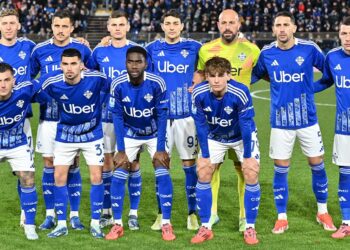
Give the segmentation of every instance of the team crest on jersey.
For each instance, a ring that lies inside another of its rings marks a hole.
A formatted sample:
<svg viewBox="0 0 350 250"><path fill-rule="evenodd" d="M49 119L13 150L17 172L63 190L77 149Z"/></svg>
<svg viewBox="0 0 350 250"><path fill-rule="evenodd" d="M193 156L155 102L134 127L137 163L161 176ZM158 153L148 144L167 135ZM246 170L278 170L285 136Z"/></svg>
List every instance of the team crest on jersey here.
<svg viewBox="0 0 350 250"><path fill-rule="evenodd" d="M23 108L24 102L24 100L18 100L16 104L17 107L22 108Z"/></svg>
<svg viewBox="0 0 350 250"><path fill-rule="evenodd" d="M144 98L147 102L151 102L153 98L153 96L151 94L147 93L144 97Z"/></svg>
<svg viewBox="0 0 350 250"><path fill-rule="evenodd" d="M93 93L91 91L87 90L86 92L85 90L84 96L88 99L90 99Z"/></svg>
<svg viewBox="0 0 350 250"><path fill-rule="evenodd" d="M233 111L233 109L231 107L227 106L224 108L224 110L229 116Z"/></svg>
<svg viewBox="0 0 350 250"><path fill-rule="evenodd" d="M189 54L189 52L187 50L183 49L182 51L181 49L181 54L185 59Z"/></svg>
<svg viewBox="0 0 350 250"><path fill-rule="evenodd" d="M26 53L24 51L20 51L18 55L22 60L24 60L26 56Z"/></svg>
<svg viewBox="0 0 350 250"><path fill-rule="evenodd" d="M303 65L304 59L304 58L300 56L298 56L295 61L296 61L299 66L301 66L302 63Z"/></svg>
<svg viewBox="0 0 350 250"><path fill-rule="evenodd" d="M239 54L238 57L240 61L244 61L246 58L246 54L242 52L242 53Z"/></svg>

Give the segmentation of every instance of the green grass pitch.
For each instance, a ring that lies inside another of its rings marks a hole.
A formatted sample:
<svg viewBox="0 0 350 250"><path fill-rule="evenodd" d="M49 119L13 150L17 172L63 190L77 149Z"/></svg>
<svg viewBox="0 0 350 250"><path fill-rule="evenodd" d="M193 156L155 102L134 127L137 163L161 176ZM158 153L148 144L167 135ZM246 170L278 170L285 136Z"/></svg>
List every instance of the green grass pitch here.
<svg viewBox="0 0 350 250"><path fill-rule="evenodd" d="M174 242L164 242L161 238L161 233L153 231L149 228L156 216L156 203L154 191L154 172L151 166L150 158L144 152L141 162L143 185L139 214L141 231L129 231L126 225L124 237L115 241L97 240L92 238L87 230L81 231L69 230L68 236L55 239L46 238L47 231L39 231L40 240L33 242L26 241L23 231L19 226L20 208L16 188L16 179L12 174L8 164L1 163L0 172L0 249L128 249L237 249L248 248L243 241L243 236L238 231L238 216L237 179L231 162L226 161L221 170L221 185L219 201L219 209L220 223L213 228L215 236L213 240L197 246L189 244L194 233L186 229L187 207L184 188L184 174L181 168L180 161L176 154L173 156L171 173L174 187L174 196L172 222L177 238ZM276 218L272 189L273 169L273 162L268 156L270 128L269 123L269 100L254 98L254 102L261 154L261 163L260 182L262 189L262 195L260 208L256 226L260 243L255 249L348 249L350 238L342 240L334 240L330 238L331 233L324 231L315 221L316 204L311 185L311 172L297 142L294 150L289 178L290 197L288 207L288 216L290 228L284 235L273 235L271 231ZM336 226L342 223L337 195L338 167L331 164L331 158L334 128L335 104L334 87L324 92L316 95L316 102L326 104L333 104L333 106L317 106L319 121L321 128L326 151L325 158L326 167L329 180L329 211L333 216ZM85 162L81 160L81 170L83 178L83 192L80 213L83 223L89 227L90 210L89 193L90 186ZM43 221L45 213L41 190L42 161L41 156L37 154L35 159L37 191L39 199L36 222L37 226ZM252 92L259 90L267 90L256 94L260 97L269 98L268 83L260 82L252 87ZM37 105L35 115L32 119L32 128L35 137L38 120ZM124 224L127 220L126 216L128 212L129 203L127 196L124 211Z"/></svg>

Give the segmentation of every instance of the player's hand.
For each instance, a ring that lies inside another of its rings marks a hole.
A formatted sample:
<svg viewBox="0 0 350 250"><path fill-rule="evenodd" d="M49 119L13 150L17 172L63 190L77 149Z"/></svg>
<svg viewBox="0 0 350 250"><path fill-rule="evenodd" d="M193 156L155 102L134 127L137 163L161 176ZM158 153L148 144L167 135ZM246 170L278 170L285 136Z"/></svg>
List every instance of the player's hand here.
<svg viewBox="0 0 350 250"><path fill-rule="evenodd" d="M154 166L158 166L159 163L161 165L159 166L163 166L169 169L170 165L170 159L168 153L164 151L158 151L154 154L153 158L153 162L152 160Z"/></svg>
<svg viewBox="0 0 350 250"><path fill-rule="evenodd" d="M205 80L204 75L202 71L197 71L195 72L194 73L192 83L192 87L191 85L188 89L189 94L190 92L191 94L195 86Z"/></svg>
<svg viewBox="0 0 350 250"><path fill-rule="evenodd" d="M242 171L246 171L253 172L257 174L259 173L259 164L257 160L253 157L249 158L244 158L242 164Z"/></svg>
<svg viewBox="0 0 350 250"><path fill-rule="evenodd" d="M90 48L90 44L89 44L88 40L84 39L86 38L80 37L75 38L81 43L85 45Z"/></svg>
<svg viewBox="0 0 350 250"><path fill-rule="evenodd" d="M121 152L117 152L114 156L113 161L116 168L122 167L123 166L127 166L128 169L130 169L131 163L130 163L128 158L125 152L126 151L119 151Z"/></svg>
<svg viewBox="0 0 350 250"><path fill-rule="evenodd" d="M198 158L197 161L197 166L200 168L205 168L212 167L212 165L210 159L211 158Z"/></svg>
<svg viewBox="0 0 350 250"><path fill-rule="evenodd" d="M103 37L98 45L100 46L104 46L105 47L109 45L110 45L111 41L111 36L107 36Z"/></svg>

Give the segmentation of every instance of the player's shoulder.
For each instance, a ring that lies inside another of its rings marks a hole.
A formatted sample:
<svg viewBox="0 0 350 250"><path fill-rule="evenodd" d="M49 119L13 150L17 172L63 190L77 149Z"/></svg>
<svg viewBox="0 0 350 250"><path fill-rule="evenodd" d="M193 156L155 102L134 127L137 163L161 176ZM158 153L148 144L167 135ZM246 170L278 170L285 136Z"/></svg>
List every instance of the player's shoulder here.
<svg viewBox="0 0 350 250"><path fill-rule="evenodd" d="M24 44L27 44L31 46L35 46L36 44L35 42L25 37L19 37L21 38L17 38L17 42Z"/></svg>
<svg viewBox="0 0 350 250"><path fill-rule="evenodd" d="M111 85L111 89L112 91L118 88L123 84L128 83L129 80L128 75L129 74L125 73L121 75L112 80Z"/></svg>
<svg viewBox="0 0 350 250"><path fill-rule="evenodd" d="M242 101L244 103L248 102L249 98L249 94L248 96L249 91L248 87L242 83L240 83L236 81L231 79L228 83L227 90L228 93L236 97Z"/></svg>
<svg viewBox="0 0 350 250"><path fill-rule="evenodd" d="M36 45L33 49L32 53L37 52L35 51L40 51L41 49L45 49L44 48L53 44L53 42L52 38L50 39L49 39L45 41L41 42L37 44Z"/></svg>
<svg viewBox="0 0 350 250"><path fill-rule="evenodd" d="M88 69L83 71L82 72L83 77L92 78L96 78L96 77L100 78L107 79L107 77L105 73L95 70Z"/></svg>
<svg viewBox="0 0 350 250"><path fill-rule="evenodd" d="M42 88L44 89L51 85L56 83L61 82L64 80L63 71L61 70L58 70L51 72L44 75L39 78L39 81L42 82Z"/></svg>
<svg viewBox="0 0 350 250"><path fill-rule="evenodd" d="M260 50L258 46L254 43L245 38L239 38L238 41L238 45L244 47L245 47L253 51L256 51L260 52Z"/></svg>
<svg viewBox="0 0 350 250"><path fill-rule="evenodd" d="M181 38L180 41L180 43L191 46L196 47L201 47L202 45L202 43L196 40L189 38Z"/></svg>
<svg viewBox="0 0 350 250"><path fill-rule="evenodd" d="M126 41L126 46L131 47L138 46L143 47L141 45L133 41L129 40Z"/></svg>
<svg viewBox="0 0 350 250"><path fill-rule="evenodd" d="M213 40L207 42L202 45L202 49L203 47L204 49L209 47L214 46L220 43L221 42L221 38L217 38Z"/></svg>
<svg viewBox="0 0 350 250"><path fill-rule="evenodd" d="M166 87L164 79L160 76L152 73L148 71L144 73L145 75L145 79L149 81L150 81L151 84L155 84L154 85L159 87L160 88L162 92L166 90Z"/></svg>
<svg viewBox="0 0 350 250"><path fill-rule="evenodd" d="M155 39L155 40L150 42L145 45L145 49L147 50L151 50L153 49L158 47L156 46L159 46L165 43L165 39L163 38L157 38L159 39Z"/></svg>
<svg viewBox="0 0 350 250"><path fill-rule="evenodd" d="M296 41L295 42L296 45L299 45L303 47L307 47L311 48L316 49L322 53L322 51L318 45L314 42L310 40L301 39L299 38L295 38Z"/></svg>
<svg viewBox="0 0 350 250"><path fill-rule="evenodd" d="M18 91L19 90L24 88L27 87L33 86L33 83L30 81L26 81L17 83L16 84L13 89L14 90Z"/></svg>
<svg viewBox="0 0 350 250"><path fill-rule="evenodd" d="M274 41L270 43L263 46L262 50L261 48L261 53L265 52L263 53L269 52L277 48L277 41Z"/></svg>
<svg viewBox="0 0 350 250"><path fill-rule="evenodd" d="M341 46L334 48L330 50L327 54L327 57L337 56L335 55L342 53L342 49L343 50Z"/></svg>
<svg viewBox="0 0 350 250"><path fill-rule="evenodd" d="M208 82L209 81L206 81L202 82L196 85L193 90L192 94L193 98L199 98L197 97L205 94L205 93L210 92L210 86Z"/></svg>

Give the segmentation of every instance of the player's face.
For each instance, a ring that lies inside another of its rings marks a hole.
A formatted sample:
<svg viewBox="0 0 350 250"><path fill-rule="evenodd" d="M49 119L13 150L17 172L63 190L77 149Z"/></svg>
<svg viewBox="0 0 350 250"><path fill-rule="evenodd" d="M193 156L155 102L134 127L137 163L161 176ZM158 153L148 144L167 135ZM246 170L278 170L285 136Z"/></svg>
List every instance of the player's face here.
<svg viewBox="0 0 350 250"><path fill-rule="evenodd" d="M118 18L110 18L108 22L107 29L109 32L111 37L117 40L121 40L126 38L127 31L128 33L130 29L130 26L128 20L124 17L120 17Z"/></svg>
<svg viewBox="0 0 350 250"><path fill-rule="evenodd" d="M163 32L164 30L165 38L170 40L173 41L177 41L180 37L182 31L184 27L184 26L180 19L175 17L170 16L166 17L165 17L164 21L161 25Z"/></svg>
<svg viewBox="0 0 350 250"><path fill-rule="evenodd" d="M0 73L0 100L7 100L11 95L12 90L15 83L15 79L11 72L9 70L5 70L7 71Z"/></svg>
<svg viewBox="0 0 350 250"><path fill-rule="evenodd" d="M208 81L212 91L215 95L221 95L225 92L227 87L227 83L230 79L230 74L229 74L226 72L222 74L220 74L216 72L211 72L206 74L206 78Z"/></svg>
<svg viewBox="0 0 350 250"><path fill-rule="evenodd" d="M220 16L218 23L217 23L219 31L221 35L222 39L228 43L230 43L237 37L240 27L240 23L238 15L235 12L231 11L223 11Z"/></svg>
<svg viewBox="0 0 350 250"><path fill-rule="evenodd" d="M16 38L17 36L17 32L20 30L21 26L19 22L17 17L15 15L11 15L9 16L5 16L0 18L0 28L1 36L7 40L12 40Z"/></svg>
<svg viewBox="0 0 350 250"><path fill-rule="evenodd" d="M83 64L80 59L76 56L72 57L62 57L61 66L61 68L63 72L65 77L68 82L73 83L77 83L77 80L80 80L80 76L81 72L83 69Z"/></svg>
<svg viewBox="0 0 350 250"><path fill-rule="evenodd" d="M293 39L295 33L297 28L295 24L292 21L290 17L282 16L280 16L276 18L274 23L273 26L273 33L276 37L278 42L283 43L287 43Z"/></svg>
<svg viewBox="0 0 350 250"><path fill-rule="evenodd" d="M132 52L134 53L129 53L127 57L126 62L127 71L131 79L138 79L142 77L147 65L146 61L144 57L141 53Z"/></svg>
<svg viewBox="0 0 350 250"><path fill-rule="evenodd" d="M71 23L69 18L63 18L55 17L52 22L52 28L54 39L60 42L64 42L68 40L70 37L74 29L73 25Z"/></svg>
<svg viewBox="0 0 350 250"><path fill-rule="evenodd" d="M342 25L344 24L340 25L339 35L340 41L341 39L341 44L344 50L347 54L350 54L350 25Z"/></svg>

